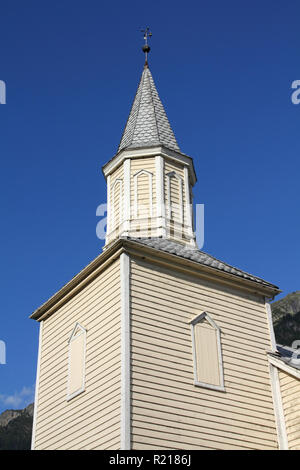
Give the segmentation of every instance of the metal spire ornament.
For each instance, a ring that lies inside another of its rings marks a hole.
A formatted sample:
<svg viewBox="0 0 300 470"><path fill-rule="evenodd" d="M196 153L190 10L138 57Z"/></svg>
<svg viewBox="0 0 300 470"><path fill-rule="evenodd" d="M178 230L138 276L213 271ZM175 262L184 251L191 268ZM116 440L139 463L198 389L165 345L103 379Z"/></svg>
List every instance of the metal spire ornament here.
<svg viewBox="0 0 300 470"><path fill-rule="evenodd" d="M145 44L144 45L142 48L142 49L145 54L145 67L148 67L148 54L150 51L150 47L148 44L148 39L151 38L152 34L150 31L149 27L145 27L147 28L141 30L141 31L144 35Z"/></svg>

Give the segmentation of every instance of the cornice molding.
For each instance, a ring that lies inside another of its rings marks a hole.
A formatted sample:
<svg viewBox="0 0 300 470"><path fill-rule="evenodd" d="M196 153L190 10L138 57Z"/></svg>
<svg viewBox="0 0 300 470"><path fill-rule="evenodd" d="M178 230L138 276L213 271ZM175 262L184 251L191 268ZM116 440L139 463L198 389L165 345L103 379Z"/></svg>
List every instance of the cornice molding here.
<svg viewBox="0 0 300 470"><path fill-rule="evenodd" d="M102 171L105 178L113 172L127 159L147 158L151 157L162 156L170 159L178 163L180 163L188 167L190 175L190 180L193 187L197 180L194 166L192 158L180 152L175 151L167 148L163 146L156 146L154 147L147 147L132 149L126 149L122 150L118 153L107 163L102 167Z"/></svg>

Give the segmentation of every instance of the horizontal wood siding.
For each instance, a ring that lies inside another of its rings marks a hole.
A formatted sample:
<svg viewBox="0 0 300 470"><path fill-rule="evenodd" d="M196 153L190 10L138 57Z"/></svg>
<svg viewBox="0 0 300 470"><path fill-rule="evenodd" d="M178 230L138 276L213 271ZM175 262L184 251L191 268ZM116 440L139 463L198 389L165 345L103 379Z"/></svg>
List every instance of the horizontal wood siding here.
<svg viewBox="0 0 300 470"><path fill-rule="evenodd" d="M287 433L289 448L291 450L300 450L300 380L293 376L279 369L279 376L281 393L284 412Z"/></svg>
<svg viewBox="0 0 300 470"><path fill-rule="evenodd" d="M277 440L270 381L266 352L271 348L265 305L263 298L196 278L142 261L138 259L132 260L131 273L131 289L132 391L132 440L134 449L277 449ZM191 331L189 322L202 311L206 311L221 329L221 335L225 385L225 392L195 386L193 364Z"/></svg>
<svg viewBox="0 0 300 470"><path fill-rule="evenodd" d="M120 265L118 260L109 266L82 290L51 316L44 321L42 339L41 364L40 371L35 449L120 449L120 281ZM68 340L77 321L87 330L86 338L85 391L67 402L68 348Z"/></svg>

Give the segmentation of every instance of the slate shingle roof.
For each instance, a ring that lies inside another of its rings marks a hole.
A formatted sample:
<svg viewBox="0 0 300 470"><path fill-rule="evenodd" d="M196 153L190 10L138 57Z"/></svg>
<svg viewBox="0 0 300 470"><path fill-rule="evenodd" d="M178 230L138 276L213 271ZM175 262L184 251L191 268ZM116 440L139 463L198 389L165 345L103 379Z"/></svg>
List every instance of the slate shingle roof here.
<svg viewBox="0 0 300 470"><path fill-rule="evenodd" d="M260 278L243 271L217 259L206 253L197 249L193 249L167 239L159 238L145 238L121 237L153 248L173 254L216 269L249 280L256 282L264 286L280 290L278 287Z"/></svg>
<svg viewBox="0 0 300 470"><path fill-rule="evenodd" d="M164 109L159 97L149 68L145 66L129 116L118 150L119 151L126 148L132 148L149 147L157 145L163 145L169 149L178 151L180 150Z"/></svg>

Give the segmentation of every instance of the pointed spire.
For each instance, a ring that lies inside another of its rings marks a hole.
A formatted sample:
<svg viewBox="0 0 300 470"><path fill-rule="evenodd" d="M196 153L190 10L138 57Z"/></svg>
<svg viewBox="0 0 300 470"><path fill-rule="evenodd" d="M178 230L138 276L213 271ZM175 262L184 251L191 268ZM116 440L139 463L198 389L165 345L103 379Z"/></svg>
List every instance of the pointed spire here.
<svg viewBox="0 0 300 470"><path fill-rule="evenodd" d="M151 147L157 145L162 145L173 150L180 151L180 150L157 91L149 68L146 62L142 75L127 123L119 146L118 151L127 148L132 148Z"/></svg>

